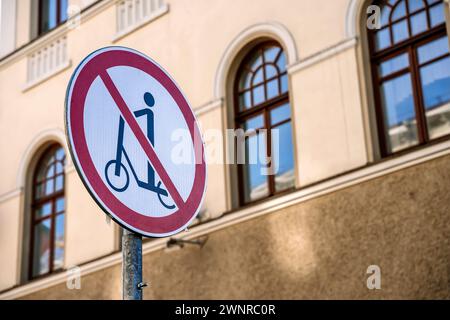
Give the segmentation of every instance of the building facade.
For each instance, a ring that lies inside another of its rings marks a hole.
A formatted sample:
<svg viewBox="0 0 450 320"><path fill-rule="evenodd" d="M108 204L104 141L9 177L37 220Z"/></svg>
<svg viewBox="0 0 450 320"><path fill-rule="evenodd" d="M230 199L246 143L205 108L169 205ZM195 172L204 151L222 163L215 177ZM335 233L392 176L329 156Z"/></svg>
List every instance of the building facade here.
<svg viewBox="0 0 450 320"><path fill-rule="evenodd" d="M121 299L120 227L107 219L86 191L69 156L64 130L64 98L72 72L85 56L96 49L112 45L131 47L149 55L168 71L184 91L200 123L207 149L208 169L207 192L199 218L175 239L202 241L202 246L170 242L168 238L145 240L143 246L144 280L150 282L143 295L148 299L309 299L450 298L450 57L449 48L450 8L447 0L388 0L384 1L338 0L227 1L223 0L2 0L0 10L0 176L0 299ZM280 150L276 174L259 176L260 165L227 164L230 145L224 137L227 129L269 129L265 150ZM380 279L381 288L370 288L372 269ZM272 140L270 133L276 128L279 140ZM79 276L79 287L70 282Z"/></svg>

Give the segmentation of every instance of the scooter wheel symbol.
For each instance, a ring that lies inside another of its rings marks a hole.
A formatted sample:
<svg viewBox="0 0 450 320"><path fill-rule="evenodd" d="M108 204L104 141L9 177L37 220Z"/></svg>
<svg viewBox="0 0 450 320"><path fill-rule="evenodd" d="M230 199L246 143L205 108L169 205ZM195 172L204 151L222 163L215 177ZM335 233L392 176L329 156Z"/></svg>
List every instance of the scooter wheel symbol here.
<svg viewBox="0 0 450 320"><path fill-rule="evenodd" d="M116 166L118 165L116 160L110 160L105 167L105 174L107 182L112 189L118 192L122 192L128 188L129 183L130 179L129 178L129 174L125 167L121 162L120 165L120 172L119 177L115 175ZM112 170L111 172L110 168L113 164L115 165L111 168ZM112 178L113 182L111 181L110 176L110 174ZM124 172L124 174L121 173Z"/></svg>
<svg viewBox="0 0 450 320"><path fill-rule="evenodd" d="M175 208L175 205L170 205L166 204L162 197L161 193L157 193L158 195L159 200L162 205L166 208L168 209L172 209ZM161 184L161 181L157 184L157 188L160 188Z"/></svg>

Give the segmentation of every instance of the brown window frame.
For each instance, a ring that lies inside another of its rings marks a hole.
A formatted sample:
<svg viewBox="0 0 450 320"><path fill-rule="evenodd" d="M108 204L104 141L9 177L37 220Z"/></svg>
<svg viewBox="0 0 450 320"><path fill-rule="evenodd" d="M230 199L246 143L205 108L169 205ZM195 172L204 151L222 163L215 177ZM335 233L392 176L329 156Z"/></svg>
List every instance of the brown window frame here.
<svg viewBox="0 0 450 320"><path fill-rule="evenodd" d="M406 16L391 20L391 16L387 25L378 30L368 30L368 39L371 69L378 135L381 155L384 158L409 152L427 145L436 143L450 139L450 134L434 139L430 139L428 135L428 129L423 98L423 92L420 75L420 67L430 64L445 57L450 56L450 52L419 65L416 48L444 36L448 36L445 22L431 28L430 9L443 3L442 0L430 5L425 1L425 8L410 13L407 1L405 3ZM409 73L411 77L415 115L416 116L418 144L395 152L388 152L387 132L385 124L385 113L383 109L381 93L381 84L386 81L407 73ZM416 35L413 35L398 43L377 51L376 46L376 32L390 27L389 34L392 44L393 42L393 30L392 26L396 23L403 21L407 21L408 33L412 35L411 16L422 12L426 12L427 24L428 29ZM405 53L408 54L409 63L408 67L402 69L394 72L388 76L380 77L379 72L379 67L382 62ZM384 5L385 1L372 1L372 5ZM393 13L394 9L401 1L395 2L391 14Z"/></svg>
<svg viewBox="0 0 450 320"><path fill-rule="evenodd" d="M267 130L266 152L269 158L271 155L271 129L292 121L292 114L289 118L275 124L271 124L271 120L270 111L290 102L289 95L289 87L285 93L282 93L282 77L287 75L287 69L281 72L276 65L278 74L270 78L266 77L265 65L274 63L265 61L264 49L275 46L281 49L274 60L277 61L281 54L286 55L284 48L276 41L272 40L268 40L258 44L249 51L241 62L237 70L233 85L234 113L234 129L241 129L245 123L245 121L258 115L263 115L264 119L263 127L256 129L256 135L259 130L263 129ZM244 176L245 164L237 164L238 186L239 195L238 200L240 207L257 203L265 200L271 197L289 192L295 189L294 187L276 191L275 184L275 174L267 175L268 191L267 195L258 199L246 201L245 196ZM244 92L251 91L256 87L264 86L264 97L267 97L267 84L275 79L278 79L278 90L281 94L256 105L254 105L253 94L250 95L251 107L241 111L239 98ZM254 86L251 82L249 87L239 90L239 83L242 75L246 71L248 62L253 58L259 50L262 61L261 67L263 74L263 81Z"/></svg>
<svg viewBox="0 0 450 320"><path fill-rule="evenodd" d="M56 0L56 24L54 27L47 30L42 30L42 22L41 24L42 18L43 20L42 13L43 1L46 1L44 0L39 0L38 7L38 37L43 35L47 33L61 25L65 22L67 21L67 17L65 20L62 20L61 15L61 1L64 1L62 0Z"/></svg>
<svg viewBox="0 0 450 320"><path fill-rule="evenodd" d="M64 170L65 166L66 155L64 150L64 156L62 160L56 160L56 152L62 147L58 144L52 144L43 152L38 161L34 170L33 177L31 212L30 230L30 246L29 255L28 278L29 280L40 278L52 273L60 269L55 269L54 264L55 236L55 226L56 218L60 215L65 215L65 210L56 213L56 200L63 197L65 202L65 174ZM34 257L35 249L35 226L45 220L50 220L49 255L49 269L47 273L36 275L33 274ZM56 182L56 178L62 175L62 189L51 194L37 199L37 186L43 184L49 180L53 180L54 186ZM55 171L53 175L38 181L38 174L43 165L50 166L55 164ZM40 217L36 217L36 210L45 203L51 203L51 209L50 214ZM54 153L55 159L51 164L42 163L50 153ZM56 163L60 163L63 165L63 169L62 173L56 173Z"/></svg>

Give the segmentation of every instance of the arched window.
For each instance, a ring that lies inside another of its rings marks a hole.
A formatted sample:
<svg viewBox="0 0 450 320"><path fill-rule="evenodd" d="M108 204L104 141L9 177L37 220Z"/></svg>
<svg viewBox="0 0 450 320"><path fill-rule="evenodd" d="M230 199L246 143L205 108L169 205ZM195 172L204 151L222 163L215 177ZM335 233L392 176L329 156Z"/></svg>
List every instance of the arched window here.
<svg viewBox="0 0 450 320"><path fill-rule="evenodd" d="M294 169L290 106L288 92L288 81L286 67L286 58L282 48L277 42L269 41L254 47L244 59L238 70L234 86L235 104L235 127L245 130L245 163L238 165L240 203L241 205L293 188L294 184Z"/></svg>
<svg viewBox="0 0 450 320"><path fill-rule="evenodd" d="M375 100L378 118L378 128L382 155L386 156L396 152L446 137L450 134L450 64L449 43L445 26L444 5L442 0L385 0L372 3L381 7L380 24L381 28L369 30L369 40L373 79L375 90Z"/></svg>
<svg viewBox="0 0 450 320"><path fill-rule="evenodd" d="M64 177L65 155L64 149L58 145L53 145L47 148L39 160L37 164L33 179L33 192L31 216L31 241L29 277L33 278L50 273L63 267L64 249L65 211Z"/></svg>

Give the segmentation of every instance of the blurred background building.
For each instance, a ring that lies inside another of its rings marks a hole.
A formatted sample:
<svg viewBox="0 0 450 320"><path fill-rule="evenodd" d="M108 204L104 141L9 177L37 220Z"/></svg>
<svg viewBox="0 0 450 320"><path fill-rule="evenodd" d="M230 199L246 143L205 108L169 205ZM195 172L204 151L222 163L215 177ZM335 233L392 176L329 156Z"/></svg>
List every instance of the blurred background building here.
<svg viewBox="0 0 450 320"><path fill-rule="evenodd" d="M190 299L435 298L450 298L450 103L449 2L438 0L390 0L380 1L344 0L102 0L0 0L0 299L36 298L121 299L120 227L109 221L84 189L69 156L64 131L64 103L66 88L73 70L87 54L101 47L112 45L132 47L152 57L173 76L186 94L205 132L209 129L250 128L279 129L279 145L267 139L267 149L280 149L278 174L260 176L261 165L229 165L213 163L208 165L208 187L203 209L191 228L173 238L204 242L202 246L163 239L147 239L143 245L144 279L150 283L143 293L146 299ZM367 268L373 264L381 267L381 290L367 288ZM81 275L81 289L66 284L72 276ZM215 156L225 158L229 147L221 142ZM379 13L378 25L367 24L369 17ZM207 146L216 143L213 138L205 138Z"/></svg>

